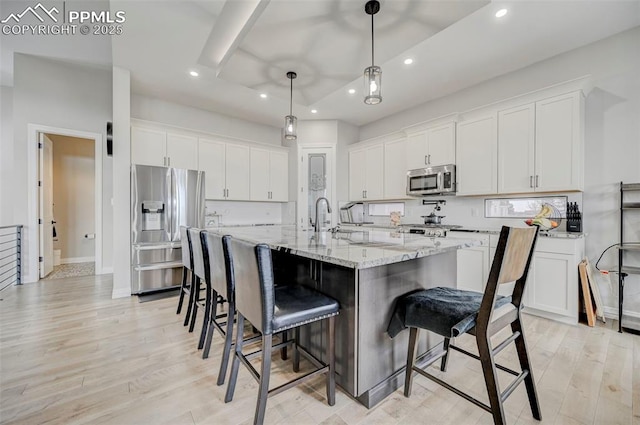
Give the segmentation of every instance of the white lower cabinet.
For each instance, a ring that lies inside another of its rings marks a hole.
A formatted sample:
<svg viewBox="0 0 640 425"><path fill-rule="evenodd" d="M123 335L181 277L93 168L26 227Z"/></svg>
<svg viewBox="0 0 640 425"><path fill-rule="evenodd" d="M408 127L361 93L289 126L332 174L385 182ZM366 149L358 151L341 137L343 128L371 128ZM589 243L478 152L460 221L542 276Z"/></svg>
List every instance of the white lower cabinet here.
<svg viewBox="0 0 640 425"><path fill-rule="evenodd" d="M457 238L472 239L480 241L482 245L469 248L461 249L457 250L457 288L460 289L480 292L484 292L489 272L490 256L489 241L489 235L480 235L471 233L459 232L450 232Z"/></svg>

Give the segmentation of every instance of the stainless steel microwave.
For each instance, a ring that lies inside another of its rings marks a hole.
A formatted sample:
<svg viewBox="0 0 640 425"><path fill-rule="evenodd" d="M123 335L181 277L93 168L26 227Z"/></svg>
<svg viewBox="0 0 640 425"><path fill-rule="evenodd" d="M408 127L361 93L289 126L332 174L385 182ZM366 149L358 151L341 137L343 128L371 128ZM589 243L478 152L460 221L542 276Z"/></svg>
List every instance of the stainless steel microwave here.
<svg viewBox="0 0 640 425"><path fill-rule="evenodd" d="M454 194L456 190L456 185L455 164L446 165L410 170L407 173L407 195L414 196L420 196L438 194Z"/></svg>

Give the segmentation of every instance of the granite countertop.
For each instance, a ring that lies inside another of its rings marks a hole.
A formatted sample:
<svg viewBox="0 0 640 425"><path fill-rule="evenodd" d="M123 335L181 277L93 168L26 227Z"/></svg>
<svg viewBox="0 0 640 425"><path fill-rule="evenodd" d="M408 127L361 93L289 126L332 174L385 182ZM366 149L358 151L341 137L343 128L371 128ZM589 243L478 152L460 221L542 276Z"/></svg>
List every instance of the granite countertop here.
<svg viewBox="0 0 640 425"><path fill-rule="evenodd" d="M354 269L362 269L405 261L479 245L478 241L454 238L432 238L389 230L371 228L355 230L343 230L337 233L323 232L316 234L312 231L300 231L293 225L276 225L272 226L257 226L210 228L209 230L257 243L266 243L273 249Z"/></svg>
<svg viewBox="0 0 640 425"><path fill-rule="evenodd" d="M573 239L577 239L585 237L587 233L569 232L554 230L541 230L538 235L542 237L558 238ZM463 227L450 230L450 232L472 233L491 234L498 235L500 234L500 230L470 228Z"/></svg>

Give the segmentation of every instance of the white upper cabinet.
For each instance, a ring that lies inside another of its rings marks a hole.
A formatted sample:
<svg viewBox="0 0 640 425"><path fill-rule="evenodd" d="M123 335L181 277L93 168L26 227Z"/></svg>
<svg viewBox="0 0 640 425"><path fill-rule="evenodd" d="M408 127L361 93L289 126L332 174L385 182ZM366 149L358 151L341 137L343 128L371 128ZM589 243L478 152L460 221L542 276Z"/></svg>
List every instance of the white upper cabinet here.
<svg viewBox="0 0 640 425"><path fill-rule="evenodd" d="M498 112L498 193L509 193L530 192L534 191L535 175L534 161L535 157L535 105L533 103Z"/></svg>
<svg viewBox="0 0 640 425"><path fill-rule="evenodd" d="M131 162L135 164L161 166L168 166L178 168L193 169L197 169L198 161L198 139L193 136L175 133L168 133L164 131L133 126L131 129Z"/></svg>
<svg viewBox="0 0 640 425"><path fill-rule="evenodd" d="M225 144L224 142L201 138L199 140L199 158L198 169L205 172L205 199L224 199L226 195L226 175Z"/></svg>
<svg viewBox="0 0 640 425"><path fill-rule="evenodd" d="M421 132L410 135L407 140L407 169L414 169L432 166L450 164L454 164L456 159L455 144L455 123L451 122L446 124L429 128Z"/></svg>
<svg viewBox="0 0 640 425"><path fill-rule="evenodd" d="M284 152L252 147L250 150L250 190L251 200L260 201L275 201L286 202L288 199L288 154Z"/></svg>
<svg viewBox="0 0 640 425"><path fill-rule="evenodd" d="M406 176L408 168L407 163L407 139L398 139L400 140L391 141L384 144L384 192L383 194L385 199L395 199L406 198Z"/></svg>
<svg viewBox="0 0 640 425"><path fill-rule="evenodd" d="M497 118L495 113L486 115L457 123L456 152L457 195L480 195L497 193Z"/></svg>
<svg viewBox="0 0 640 425"><path fill-rule="evenodd" d="M167 148L166 152L167 160L167 166L184 169L190 169L195 170L198 166L198 141L197 137L171 133L167 133L166 142L167 140Z"/></svg>
<svg viewBox="0 0 640 425"><path fill-rule="evenodd" d="M574 92L502 111L498 115L498 147L499 159L498 164L498 193L548 192L553 191L582 190L583 182L582 97L581 92Z"/></svg>
<svg viewBox="0 0 640 425"><path fill-rule="evenodd" d="M234 200L250 200L250 149L248 146L232 144L226 144L225 160L226 168L226 195L225 199Z"/></svg>
<svg viewBox="0 0 640 425"><path fill-rule="evenodd" d="M536 164L535 187L537 191L548 191L583 190L584 159L583 148L583 134L584 100L582 92L574 92L569 94L555 97L536 102L536 120L535 124L536 138L536 145L535 160Z"/></svg>
<svg viewBox="0 0 640 425"><path fill-rule="evenodd" d="M384 146L380 144L352 150L349 153L349 193L351 201L368 200L379 200L384 198Z"/></svg>
<svg viewBox="0 0 640 425"><path fill-rule="evenodd" d="M166 133L162 131L158 131L144 128L135 127L131 127L131 163L135 164L157 166L166 166Z"/></svg>

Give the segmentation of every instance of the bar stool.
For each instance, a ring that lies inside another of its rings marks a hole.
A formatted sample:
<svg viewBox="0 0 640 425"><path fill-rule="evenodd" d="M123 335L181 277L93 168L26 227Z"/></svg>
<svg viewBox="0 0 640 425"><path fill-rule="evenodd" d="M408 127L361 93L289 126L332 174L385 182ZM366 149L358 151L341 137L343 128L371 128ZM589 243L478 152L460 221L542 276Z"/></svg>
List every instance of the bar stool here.
<svg viewBox="0 0 640 425"><path fill-rule="evenodd" d="M191 287L195 279L193 273L193 255L188 227L184 226L180 226L181 246L181 252L183 269L179 300L176 314L180 314L182 309L185 293L188 297L188 302L186 316L184 322L185 327L189 322L193 303Z"/></svg>
<svg viewBox="0 0 640 425"><path fill-rule="evenodd" d="M235 285L232 260L229 250L229 245L231 237L227 235L223 236L212 232L202 231L200 234L204 256L205 280L212 291L212 299L213 303L209 317L203 353L203 358L208 358L214 330L216 328L225 339L221 363L217 381L217 385L222 385L225 379L229 357L233 340L232 336L235 313ZM226 300L228 304L227 314L217 315L218 296ZM226 322L218 321L226 317Z"/></svg>
<svg viewBox="0 0 640 425"><path fill-rule="evenodd" d="M233 397L240 361L259 383L259 392L254 420L254 424L262 424L264 420L267 400L268 396L277 394L322 373L326 374L326 386L328 405L335 405L335 317L339 312L339 305L337 301L316 291L300 286L279 285L275 288L271 252L269 245L263 244L256 245L233 238L230 243L236 285L235 290L235 303L238 315L235 351L225 399L225 403L231 401ZM295 341L291 340L272 346L272 334L292 329L323 319L328 319L327 340L327 364L322 363L300 347L295 348L319 368L304 375L270 390L269 383L272 351ZM246 355L242 353L243 341L243 330L245 316L262 335L262 349ZM259 374L249 361L261 353L262 360L261 371Z"/></svg>
<svg viewBox="0 0 640 425"><path fill-rule="evenodd" d="M541 413L521 320L521 303L539 228L511 228L503 226L484 294L477 292L438 287L411 293L399 299L388 328L389 336L394 337L403 329L410 328L404 392L406 398L410 396L414 371L445 387L492 414L494 423L498 425L506 424L503 403L524 380L533 417L541 421ZM490 406L485 404L427 372L426 368L441 358L441 370L446 372L448 356L450 348L481 361ZM430 358L422 368L415 367L416 345L419 329L426 329L445 337L442 352ZM494 357L511 342L515 342L522 372L518 372L495 363ZM479 357L450 343L450 339L468 332L476 337ZM490 338L508 325L512 328L512 334L493 349ZM511 374L517 378L501 392L499 385L496 368ZM516 281L511 297L497 296L497 285Z"/></svg>
<svg viewBox="0 0 640 425"><path fill-rule="evenodd" d="M209 320L209 316L211 308L211 291L206 282L205 276L204 257L200 236L201 229L192 227L187 230L191 243L193 258L193 264L194 280L192 286L192 290L195 295L192 298L192 313L189 333L194 330L198 310L203 308L204 312L203 324L198 345L198 349L202 349L204 345L207 327ZM205 281L205 289L200 285ZM203 288L205 293L203 298L202 290Z"/></svg>

